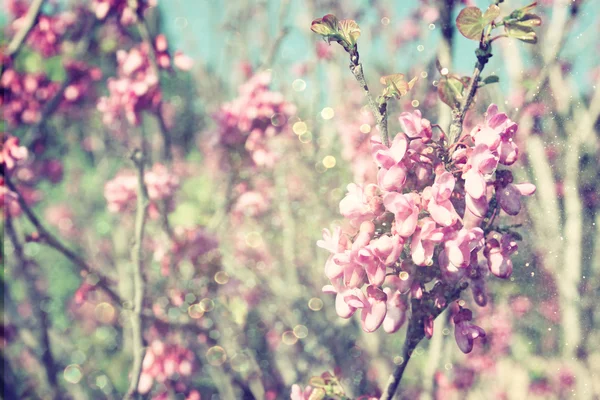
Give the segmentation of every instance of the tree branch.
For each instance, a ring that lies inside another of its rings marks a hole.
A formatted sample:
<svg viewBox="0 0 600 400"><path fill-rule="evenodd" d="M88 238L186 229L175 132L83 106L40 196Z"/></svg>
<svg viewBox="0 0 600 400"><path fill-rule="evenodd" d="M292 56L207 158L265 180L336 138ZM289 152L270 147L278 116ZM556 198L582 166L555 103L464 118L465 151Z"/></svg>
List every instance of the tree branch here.
<svg viewBox="0 0 600 400"><path fill-rule="evenodd" d="M158 86L160 87L161 80L160 79L160 70L156 59L154 43L145 19L141 19L137 25L142 39L149 48L149 59L153 70L158 80ZM170 161L172 158L172 140L171 135L162 114L162 100L161 100L155 113L154 113L158 121L161 135L164 143L163 156L166 161Z"/></svg>
<svg viewBox="0 0 600 400"><path fill-rule="evenodd" d="M62 254L73 263L88 274L92 274L98 276L98 280L95 285L102 289L106 293L117 303L121 305L121 298L115 291L111 289L109 279L93 269L84 259L75 252L68 248L44 226L29 206L8 175L4 175L5 183L10 190L16 194L18 204L29 220L33 225L43 240L42 242L53 248Z"/></svg>
<svg viewBox="0 0 600 400"><path fill-rule="evenodd" d="M367 98L368 104L376 120L377 125L380 131L382 143L388 147L390 146L387 123L387 101L384 101L382 104L378 105L369 89L365 78L362 65L359 61L359 52L355 49L350 54L351 63L349 67L354 76L363 89Z"/></svg>
<svg viewBox="0 0 600 400"><path fill-rule="evenodd" d="M34 0L22 20L20 29L15 35L5 50L5 54L9 57L15 57L21 49L24 42L34 26L41 11L41 8L45 0Z"/></svg>
<svg viewBox="0 0 600 400"><path fill-rule="evenodd" d="M453 111L453 121L449 129L448 142L449 146L453 144L459 139L462 132L463 124L466 114L472 103L478 88L478 85L481 73L491 56L491 45L487 39L488 34L484 33L480 41L478 49L476 51L477 61L467 90L467 94L459 109Z"/></svg>
<svg viewBox="0 0 600 400"><path fill-rule="evenodd" d="M398 389L404 372L407 366L413 351L425 336L424 327L424 319L427 315L423 311L424 305L423 300L413 299L411 303L411 316L406 333L406 339L403 346L402 353L402 363L396 366L395 370L389 378L385 389L379 400L391 400ZM446 296L446 305L442 308L435 308L432 316L434 320L441 314L442 314L451 303L459 298L462 291L468 287L468 282L463 282L451 290Z"/></svg>
<svg viewBox="0 0 600 400"><path fill-rule="evenodd" d="M142 367L142 363L145 350L143 344L142 311L144 296L144 282L142 271L144 266L143 259L143 242L149 202L147 189L144 180L144 157L142 152L138 150L132 154L131 159L137 168L138 176L137 205L135 227L135 241L132 250L133 278L134 293L133 302L133 309L131 313L133 358L130 385L127 393L124 399L133 399L136 395Z"/></svg>
<svg viewBox="0 0 600 400"><path fill-rule="evenodd" d="M35 288L35 284L36 278L30 269L35 263L26 258L22 244L19 240L13 224L11 215L7 214L5 220L5 225L6 233L12 243L17 261L26 281L27 294L31 302L36 321L39 324L38 329L39 340L41 349L41 362L44 367L45 376L49 387L51 398L57 398L58 394L58 385L56 373L57 369L51 347L49 336L49 325L48 316L45 310L41 307L41 303L48 299Z"/></svg>

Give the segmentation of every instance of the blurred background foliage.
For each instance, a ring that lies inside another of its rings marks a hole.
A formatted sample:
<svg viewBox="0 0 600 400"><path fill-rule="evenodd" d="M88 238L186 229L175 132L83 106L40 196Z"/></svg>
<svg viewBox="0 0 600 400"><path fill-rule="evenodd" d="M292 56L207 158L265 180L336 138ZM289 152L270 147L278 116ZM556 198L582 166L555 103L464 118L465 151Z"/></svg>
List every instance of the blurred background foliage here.
<svg viewBox="0 0 600 400"><path fill-rule="evenodd" d="M336 372L349 396L376 395L399 358L404 334L364 333L355 319L343 320L336 316L332 297L321 293L326 254L314 246L324 228L339 220L338 205L349 182L364 179L359 151L348 140L364 141L376 126L365 112L363 95L347 67L347 56L336 43L326 48L309 30L311 20L329 12L358 21L362 31L359 49L369 85L377 87L380 76L398 72L420 78L412 93L390 106L390 132L398 131L398 113L420 108L425 118L448 127L451 110L436 99L437 72L434 60L461 76L471 74L475 45L452 28L463 1L263 1L169 0L145 12L152 36L165 31L170 47L190 55L196 61L191 71L162 72L163 114L171 133L175 156L170 168L181 181L167 222L176 229L201 227L219 242L218 251L195 261L184 260L162 275L158 247L171 251L163 225L155 219L148 223L145 250L146 307L156 315L145 321L145 339L180 346L193 352L193 372L181 390L176 374L152 386L153 398L186 398L193 388L205 398L288 398L291 385L328 371ZM524 150L520 158L518 180L535 182L539 191L528 201L520 230L523 235L511 280L490 284L491 304L479 314L489 339L469 356L457 351L447 319L437 319L434 338L418 347L405 375L401 398L444 399L600 398L600 363L597 298L600 284L600 212L598 117L600 112L599 3L594 1L542 0L537 6L543 22L536 47L503 39L494 44L493 57L484 75L496 74L501 82L481 89L467 126L474 125L490 103L495 103L520 125L517 139ZM120 170L133 170L126 154L145 140L151 164L161 161L162 142L158 119L146 113L139 127L126 125L116 133L104 124L95 102L107 93L106 78L116 75L116 49L129 49L141 39L136 29L100 23L85 34L83 18L68 28L59 54L48 58L26 45L14 60L14 69L24 73L44 73L51 82L66 82L65 55L101 68L102 76L77 103L47 115L36 124L3 122L2 130L18 137L33 155L29 178L17 174L31 193L33 209L53 232L104 275L109 276L125 299L131 295L129 265L134 213L109 213L102 190ZM5 233L3 258L5 381L20 398L119 398L127 391L131 342L127 315L100 290L92 290L81 302L75 299L89 280L76 264L43 243L23 239L24 257L35 261L22 268L15 255L15 247ZM228 166L222 167L223 150L214 145L219 127L214 118L224 102L231 101L254 71L271 70L273 88L298 109L270 147L280 158L272 169L238 168L232 150ZM90 19L89 3L64 1L46 3L47 14L74 10ZM235 203L245 190L260 193L259 212L236 209ZM63 169L61 181L42 180L44 160L59 160ZM22 215L12 221L21 239L35 234L35 230ZM520 0L506 0L501 9L508 11L526 4ZM11 16L3 16L6 43L11 38ZM86 51L77 50L83 34L89 42ZM48 372L47 351L53 353L52 369ZM45 351L43 331L47 332L50 348ZM488 1L465 2L486 8ZM192 312L201 303L200 318Z"/></svg>

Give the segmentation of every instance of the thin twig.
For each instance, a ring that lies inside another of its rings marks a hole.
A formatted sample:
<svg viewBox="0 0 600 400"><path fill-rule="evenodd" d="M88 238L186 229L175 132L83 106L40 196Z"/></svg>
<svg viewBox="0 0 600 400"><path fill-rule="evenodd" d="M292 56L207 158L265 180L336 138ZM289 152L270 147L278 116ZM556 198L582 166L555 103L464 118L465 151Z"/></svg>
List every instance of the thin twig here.
<svg viewBox="0 0 600 400"><path fill-rule="evenodd" d="M49 336L49 329L50 329L47 312L40 305L48 299L35 288L35 277L30 268L37 265L33 261L28 259L25 255L22 243L19 240L13 224L11 215L7 214L5 221L5 226L6 232L13 246L15 255L21 271L24 275L28 296L33 306L35 318L39 324L38 331L41 350L41 359L44 370L52 398L57 398L58 394L58 385L56 373L57 369L51 347Z"/></svg>
<svg viewBox="0 0 600 400"><path fill-rule="evenodd" d="M124 399L133 399L136 393L140 378L144 353L143 340L142 313L144 294L144 281L142 271L144 266L143 257L143 242L148 211L149 201L147 189L144 180L144 159L142 151L135 151L131 158L137 168L138 176L137 205L135 225L135 241L132 250L133 278L133 287L134 291L133 302L133 309L131 313L133 360L129 389Z"/></svg>
<svg viewBox="0 0 600 400"><path fill-rule="evenodd" d="M156 57L153 39L145 19L141 19L137 25L142 39L149 48L149 58L152 69L158 80L158 86L161 87L160 70ZM163 103L162 99L154 113L158 121L161 135L164 143L163 152L163 156L166 161L170 161L172 158L172 142L171 135L162 114L162 107Z"/></svg>
<svg viewBox="0 0 600 400"><path fill-rule="evenodd" d="M89 274L97 276L98 280L95 285L102 289L106 293L117 303L121 305L121 298L115 291L110 288L109 279L93 269L84 259L75 252L68 248L44 226L29 206L8 175L3 176L7 187L16 194L18 204L29 220L36 229L42 240L42 243L46 244L58 251L82 270Z"/></svg>
<svg viewBox="0 0 600 400"><path fill-rule="evenodd" d="M14 36L5 51L5 55L9 57L15 57L21 49L24 42L36 23L41 10L41 8L45 0L34 0L28 10L24 17L22 17L21 25L19 31Z"/></svg>
<svg viewBox="0 0 600 400"><path fill-rule="evenodd" d="M480 76L491 55L491 45L488 39L489 33L482 33L482 37L480 41L478 49L476 51L477 59L471 79L467 90L467 94L458 110L453 111L453 121L449 130L448 144L452 145L455 141L459 139L462 132L463 124L466 114L472 103L478 88Z"/></svg>
<svg viewBox="0 0 600 400"><path fill-rule="evenodd" d="M388 147L390 146L387 124L387 100L378 105L368 87L363 70L362 65L359 61L359 53L355 48L350 55L351 63L349 67L351 71L363 89L367 98L368 104L374 116L381 135L382 143Z"/></svg>

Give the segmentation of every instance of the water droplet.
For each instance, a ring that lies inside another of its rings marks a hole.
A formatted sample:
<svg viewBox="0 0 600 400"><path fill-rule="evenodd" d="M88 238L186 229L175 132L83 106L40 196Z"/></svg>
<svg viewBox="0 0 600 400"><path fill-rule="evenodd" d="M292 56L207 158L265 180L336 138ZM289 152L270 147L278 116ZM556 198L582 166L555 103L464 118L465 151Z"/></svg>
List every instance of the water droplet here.
<svg viewBox="0 0 600 400"><path fill-rule="evenodd" d="M306 132L308 128L306 123L302 121L297 121L299 122L294 123L292 128L294 132L296 135L300 135Z"/></svg>
<svg viewBox="0 0 600 400"><path fill-rule="evenodd" d="M403 364L404 362L404 358L400 356L395 356L393 359L394 364L399 365Z"/></svg>
<svg viewBox="0 0 600 400"><path fill-rule="evenodd" d="M321 112L321 116L324 120L328 120L333 118L335 113L334 114L334 110L330 107L325 107Z"/></svg>
<svg viewBox="0 0 600 400"><path fill-rule="evenodd" d="M371 125L367 124L362 124L360 127L360 131L365 134L370 133L372 128L371 129Z"/></svg>
<svg viewBox="0 0 600 400"><path fill-rule="evenodd" d="M317 298L311 298L308 303L308 307L313 311L317 311L321 310L323 306L323 302L321 299Z"/></svg>
<svg viewBox="0 0 600 400"><path fill-rule="evenodd" d="M329 155L325 157L324 158L322 162L326 169L327 168L331 168L335 167L336 163L336 161L335 157Z"/></svg>
<svg viewBox="0 0 600 400"><path fill-rule="evenodd" d="M401 273L400 271L399 278L403 281L405 281L409 279L409 275L408 272L404 271L402 271Z"/></svg>
<svg viewBox="0 0 600 400"><path fill-rule="evenodd" d="M66 367L63 373L64 379L68 382L74 384L75 384L79 383L83 376L83 374L80 366L76 364L71 364Z"/></svg>
<svg viewBox="0 0 600 400"><path fill-rule="evenodd" d="M431 23L433 24L429 24L428 28L431 30L434 30L435 28L435 24Z"/></svg>
<svg viewBox="0 0 600 400"><path fill-rule="evenodd" d="M413 100L411 103L411 105L415 108L417 108L419 105L420 104L418 100Z"/></svg>
<svg viewBox="0 0 600 400"><path fill-rule="evenodd" d="M207 360L210 365L217 366L222 365L226 361L227 357L225 350L220 346L213 346L207 350L206 355Z"/></svg>
<svg viewBox="0 0 600 400"><path fill-rule="evenodd" d="M391 20L387 17L383 17L381 20L382 25L386 26L389 25L390 21Z"/></svg>
<svg viewBox="0 0 600 400"><path fill-rule="evenodd" d="M424 46L422 45L418 45L417 48L418 51L420 52L424 51Z"/></svg>
<svg viewBox="0 0 600 400"><path fill-rule="evenodd" d="M296 336L293 331L285 331L282 335L282 342L287 345L294 345L296 342L297 344L298 339Z"/></svg>
<svg viewBox="0 0 600 400"><path fill-rule="evenodd" d="M205 298L201 300L199 304L202 311L207 312L209 312L213 310L214 308L214 302L212 299L208 298Z"/></svg>
<svg viewBox="0 0 600 400"><path fill-rule="evenodd" d="M442 68L440 72L442 76L444 76L448 75L449 71L448 68L444 68L446 67Z"/></svg>
<svg viewBox="0 0 600 400"><path fill-rule="evenodd" d="M214 277L215 282L222 285L226 284L229 280L229 275L224 271L220 271L216 273Z"/></svg>
<svg viewBox="0 0 600 400"><path fill-rule="evenodd" d="M308 335L308 329L306 326L302 325L298 325L294 327L293 332L296 337L300 339L306 338Z"/></svg>
<svg viewBox="0 0 600 400"><path fill-rule="evenodd" d="M293 90L298 91L296 92L301 92L305 90L307 85L305 81L301 79L296 79L292 82L292 86Z"/></svg>
<svg viewBox="0 0 600 400"><path fill-rule="evenodd" d="M421 78L425 78L424 79L428 77L428 73L426 71L422 71L420 75L421 75Z"/></svg>

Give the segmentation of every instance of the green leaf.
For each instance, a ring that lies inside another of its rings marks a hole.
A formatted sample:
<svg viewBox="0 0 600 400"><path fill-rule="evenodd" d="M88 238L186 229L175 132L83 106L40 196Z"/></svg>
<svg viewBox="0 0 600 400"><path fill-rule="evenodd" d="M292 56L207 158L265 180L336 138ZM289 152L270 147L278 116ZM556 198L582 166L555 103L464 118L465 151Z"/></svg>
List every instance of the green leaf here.
<svg viewBox="0 0 600 400"><path fill-rule="evenodd" d="M508 36L512 37L527 43L533 44L537 43L537 37L535 31L530 26L522 25L518 23L511 23L509 24L505 23L505 30Z"/></svg>
<svg viewBox="0 0 600 400"><path fill-rule="evenodd" d="M464 92L468 86L470 81L470 77L463 77L461 78L455 75L449 75L442 78L438 85L438 96L442 101L453 109L459 108L461 105L463 100Z"/></svg>
<svg viewBox="0 0 600 400"><path fill-rule="evenodd" d="M313 20L311 26L311 30L316 33L326 37L338 34L338 19L332 14L328 14L323 17Z"/></svg>
<svg viewBox="0 0 600 400"><path fill-rule="evenodd" d="M542 21L540 17L534 14L524 14L519 20L518 25L532 27L536 26L540 26L542 23Z"/></svg>
<svg viewBox="0 0 600 400"><path fill-rule="evenodd" d="M520 20L525 15L529 13L537 6L537 2L534 2L526 6L513 11L507 18L509 19L513 19Z"/></svg>
<svg viewBox="0 0 600 400"><path fill-rule="evenodd" d="M466 7L460 12L456 20L457 26L462 35L469 39L479 41L485 28L490 24L500 15L500 11L499 7L495 5L491 5L483 15L479 8L475 7Z"/></svg>
<svg viewBox="0 0 600 400"><path fill-rule="evenodd" d="M351 47L352 46L356 45L356 42L361 33L360 29L357 23L354 20L346 19L339 22L339 30L341 35Z"/></svg>
<svg viewBox="0 0 600 400"><path fill-rule="evenodd" d="M382 96L385 98L389 98L394 97L398 99L407 94L411 90L415 83L418 77L413 78L411 81L407 82L404 79L404 75L399 73L386 76L380 77L380 83L386 86L383 92Z"/></svg>
<svg viewBox="0 0 600 400"><path fill-rule="evenodd" d="M491 75L482 80L480 86L484 85L488 85L490 84L499 82L499 77L496 75Z"/></svg>
<svg viewBox="0 0 600 400"><path fill-rule="evenodd" d="M486 26L492 23L495 19L499 17L500 13L500 8L496 5L490 5L486 11L483 15L483 18L485 22L485 26Z"/></svg>
<svg viewBox="0 0 600 400"><path fill-rule="evenodd" d="M327 386L326 381L321 377L312 376L308 381L309 385L315 388L322 388L326 386Z"/></svg>

